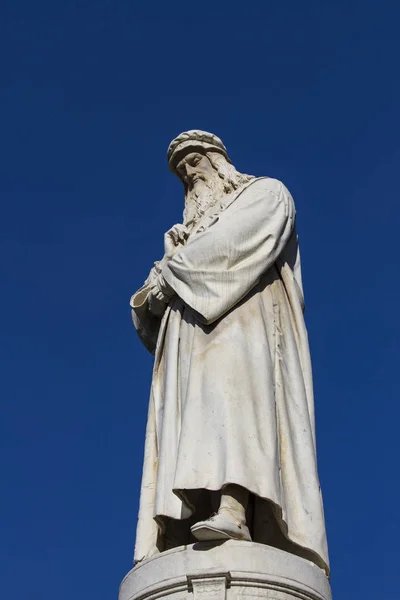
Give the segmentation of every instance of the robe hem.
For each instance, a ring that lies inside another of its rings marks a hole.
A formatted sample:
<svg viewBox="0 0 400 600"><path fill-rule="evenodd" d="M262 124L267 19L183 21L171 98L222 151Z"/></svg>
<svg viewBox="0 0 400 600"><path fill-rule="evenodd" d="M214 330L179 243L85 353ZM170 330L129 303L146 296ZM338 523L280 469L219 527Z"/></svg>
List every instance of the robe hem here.
<svg viewBox="0 0 400 600"><path fill-rule="evenodd" d="M233 481L224 483L222 487L210 488L173 489L173 493L182 501L189 513L188 517L176 518L161 514L155 515L154 519L160 529L161 533L165 533L165 519L171 519L175 521L185 520L194 515L195 508L189 501L186 495L187 492L206 490L210 492L223 492L224 488L230 485L237 485L246 489L251 494L270 504L279 529L286 539L298 552L292 552L285 550L289 553L297 555L312 562L322 570L329 579L330 575L330 568L328 563L315 551L295 541L289 534L289 528L283 516L283 512L281 506L269 498L261 496L252 490Z"/></svg>

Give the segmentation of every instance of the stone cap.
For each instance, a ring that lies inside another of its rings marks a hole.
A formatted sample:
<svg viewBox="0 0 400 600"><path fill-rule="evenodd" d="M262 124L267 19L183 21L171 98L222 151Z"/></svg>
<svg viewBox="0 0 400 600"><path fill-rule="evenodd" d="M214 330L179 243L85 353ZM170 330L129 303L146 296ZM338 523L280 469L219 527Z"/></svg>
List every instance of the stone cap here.
<svg viewBox="0 0 400 600"><path fill-rule="evenodd" d="M189 130L180 134L172 140L168 148L167 157L170 170L176 173L176 166L183 157L186 154L190 151L196 151L196 149L203 151L207 150L220 153L225 157L228 162L231 162L225 146L220 138L214 134L199 130Z"/></svg>

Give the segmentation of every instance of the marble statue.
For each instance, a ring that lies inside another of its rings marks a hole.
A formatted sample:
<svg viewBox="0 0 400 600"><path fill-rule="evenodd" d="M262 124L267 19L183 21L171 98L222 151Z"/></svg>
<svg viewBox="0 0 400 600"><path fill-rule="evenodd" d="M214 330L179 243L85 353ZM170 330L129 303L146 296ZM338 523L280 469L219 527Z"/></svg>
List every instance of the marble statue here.
<svg viewBox="0 0 400 600"><path fill-rule="evenodd" d="M309 560L328 574L329 565L322 499L317 470L312 375L307 334L303 316L304 304L294 202L284 183L269 177L252 177L234 169L223 142L213 134L193 129L174 138L168 149L168 166L183 182L185 198L183 222L172 227L164 237L165 256L153 266L145 283L131 298L133 323L143 344L155 357L146 433L145 454L135 552L136 563L167 550L198 541L236 540L268 545Z"/></svg>

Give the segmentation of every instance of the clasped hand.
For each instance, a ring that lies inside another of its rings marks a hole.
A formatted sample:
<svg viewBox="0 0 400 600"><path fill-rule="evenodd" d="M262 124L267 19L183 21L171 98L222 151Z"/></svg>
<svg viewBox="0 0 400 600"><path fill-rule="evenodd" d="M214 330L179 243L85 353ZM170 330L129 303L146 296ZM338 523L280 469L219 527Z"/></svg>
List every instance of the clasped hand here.
<svg viewBox="0 0 400 600"><path fill-rule="evenodd" d="M189 232L186 226L182 224L175 224L169 231L165 233L164 238L164 247L165 257L171 259L181 246L185 244L189 234Z"/></svg>
<svg viewBox="0 0 400 600"><path fill-rule="evenodd" d="M174 292L173 290L164 279L162 275L162 268L186 242L189 234L188 230L185 225L179 224L175 224L164 236L164 257L160 263L155 263L146 282L151 289L148 301L150 310L155 316L162 316L169 301Z"/></svg>

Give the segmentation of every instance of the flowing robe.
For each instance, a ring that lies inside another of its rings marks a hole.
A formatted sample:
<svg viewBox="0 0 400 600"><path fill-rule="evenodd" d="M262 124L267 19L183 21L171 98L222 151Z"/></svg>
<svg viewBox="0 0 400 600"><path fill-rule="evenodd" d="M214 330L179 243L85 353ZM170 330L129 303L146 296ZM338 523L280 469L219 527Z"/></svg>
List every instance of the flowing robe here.
<svg viewBox="0 0 400 600"><path fill-rule="evenodd" d="M135 553L136 562L164 549L163 538L170 522L178 526L198 520L209 496L220 492L228 484L238 484L250 492L248 520L253 541L274 545L309 559L328 572L328 556L322 500L317 470L312 376L307 334L303 316L303 296L293 200L283 184L272 178L257 178L206 213L186 243L162 269L163 276L175 292L162 319L151 314L148 305L149 286L145 285L131 299L133 322L144 344L155 356L147 425L143 474Z"/></svg>

